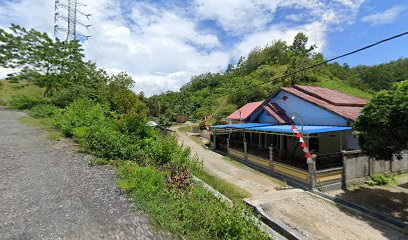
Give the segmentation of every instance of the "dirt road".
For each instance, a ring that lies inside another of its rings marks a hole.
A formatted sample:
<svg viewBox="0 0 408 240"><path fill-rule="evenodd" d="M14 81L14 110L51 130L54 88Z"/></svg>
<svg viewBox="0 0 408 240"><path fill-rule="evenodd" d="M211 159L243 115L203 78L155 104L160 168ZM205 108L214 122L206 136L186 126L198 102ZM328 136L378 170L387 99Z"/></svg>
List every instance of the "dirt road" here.
<svg viewBox="0 0 408 240"><path fill-rule="evenodd" d="M44 131L19 124L17 120L25 115L21 112L0 109L0 239L169 239L170 235L159 232L150 224L146 215L131 211L129 202L116 186L115 181L115 172L105 167L88 167L89 157L73 150L72 146L67 146L63 142L47 141Z"/></svg>
<svg viewBox="0 0 408 240"><path fill-rule="evenodd" d="M192 153L202 159L206 170L223 179L228 181L249 192L252 196L249 200L260 207L271 216L283 222L301 235L308 239L406 239L407 236L388 227L366 218L357 216L340 209L331 203L316 197L307 192L300 189L276 190L278 184L270 177L255 171L241 164L237 164L227 160L221 155L204 148L186 133L178 130L177 126L171 128L176 131L180 143L192 149Z"/></svg>

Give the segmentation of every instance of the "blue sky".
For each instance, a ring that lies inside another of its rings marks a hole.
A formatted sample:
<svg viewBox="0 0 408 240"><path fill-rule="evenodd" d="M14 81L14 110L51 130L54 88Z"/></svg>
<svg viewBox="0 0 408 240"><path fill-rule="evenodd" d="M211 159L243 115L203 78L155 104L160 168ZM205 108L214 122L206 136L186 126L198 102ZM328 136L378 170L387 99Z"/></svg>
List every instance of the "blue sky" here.
<svg viewBox="0 0 408 240"><path fill-rule="evenodd" d="M201 73L223 71L229 63L236 63L240 56L244 56L255 47L262 47L276 39L284 40L290 44L297 32L302 31L308 35L311 43L316 43L319 51L327 58L333 57L379 40L408 30L408 2L403 0L284 0L152 0L82 0L87 6L80 9L85 12L92 13L90 20L82 19L83 23L92 24L90 31L79 29L84 35L92 35L91 39L83 41L86 57L112 73L116 73L122 70L129 72L136 81L135 91L144 91L147 96L169 90L176 90L190 80L191 76ZM0 0L0 27L6 28L13 22L28 28L33 28L53 34L53 25L54 3L50 0ZM377 64L408 56L408 38L407 36L343 59L338 62L354 66L362 64L369 65ZM0 69L0 75L4 75L8 70Z"/></svg>

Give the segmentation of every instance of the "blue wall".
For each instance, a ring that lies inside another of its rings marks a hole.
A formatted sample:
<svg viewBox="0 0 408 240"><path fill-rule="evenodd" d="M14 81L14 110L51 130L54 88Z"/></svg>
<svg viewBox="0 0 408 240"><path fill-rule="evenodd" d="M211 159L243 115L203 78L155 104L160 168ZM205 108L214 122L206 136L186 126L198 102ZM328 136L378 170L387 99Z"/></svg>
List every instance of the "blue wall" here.
<svg viewBox="0 0 408 240"><path fill-rule="evenodd" d="M268 102L275 103L281 107L286 113L289 118L293 112L294 113L299 114L303 121L303 125L320 125L343 126L347 126L347 120L339 115L332 113L326 110L297 97L290 93L283 90L281 90ZM272 123L278 123L274 118L269 116L265 110L261 108L258 112L262 112L260 114L259 122ZM252 118L258 113L256 111L251 117L251 121L255 120ZM284 96L288 97L285 102L282 98ZM295 123L299 125L299 121L295 118Z"/></svg>
<svg viewBox="0 0 408 240"><path fill-rule="evenodd" d="M267 111L263 110L259 118L259 122L264 123L278 124L278 122L275 118L270 116Z"/></svg>

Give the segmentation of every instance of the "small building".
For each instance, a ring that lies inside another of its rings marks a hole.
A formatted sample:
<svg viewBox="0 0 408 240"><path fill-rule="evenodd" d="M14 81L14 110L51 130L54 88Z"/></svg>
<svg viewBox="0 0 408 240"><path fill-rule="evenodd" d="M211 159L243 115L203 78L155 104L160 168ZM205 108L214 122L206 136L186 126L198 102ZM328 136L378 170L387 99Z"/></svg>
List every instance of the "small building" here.
<svg viewBox="0 0 408 240"><path fill-rule="evenodd" d="M359 150L358 140L353 136L351 126L358 116L363 107L369 101L342 92L320 87L295 85L294 87L284 87L264 101L247 104L229 116L231 124L212 126L212 134L211 143L214 150L229 155L246 164L272 175L278 176L295 185L306 188L317 187L328 189L341 188L343 180L343 151ZM293 124L302 136L310 152L314 157L314 161L307 162L305 154L295 133L292 129Z"/></svg>
<svg viewBox="0 0 408 240"><path fill-rule="evenodd" d="M225 122L228 124L241 123L245 122L250 115L265 101L257 101L259 102L254 102L248 103L231 114L226 118Z"/></svg>

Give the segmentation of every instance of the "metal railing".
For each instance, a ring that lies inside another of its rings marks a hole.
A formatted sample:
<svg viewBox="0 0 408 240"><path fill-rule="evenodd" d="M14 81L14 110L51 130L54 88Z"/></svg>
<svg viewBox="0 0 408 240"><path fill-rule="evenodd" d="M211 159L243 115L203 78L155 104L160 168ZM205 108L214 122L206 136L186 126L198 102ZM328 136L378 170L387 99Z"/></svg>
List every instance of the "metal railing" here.
<svg viewBox="0 0 408 240"><path fill-rule="evenodd" d="M228 147L227 146L227 141L228 137L227 136L219 135L216 138L216 142L215 146L217 150L224 152L227 152Z"/></svg>
<svg viewBox="0 0 408 240"><path fill-rule="evenodd" d="M247 153L258 156L264 158L269 159L269 147L265 148L265 146L264 145L252 144L247 144Z"/></svg>
<svg viewBox="0 0 408 240"><path fill-rule="evenodd" d="M241 140L229 139L229 147L234 149L238 149L243 151L244 147L244 143L242 139Z"/></svg>

